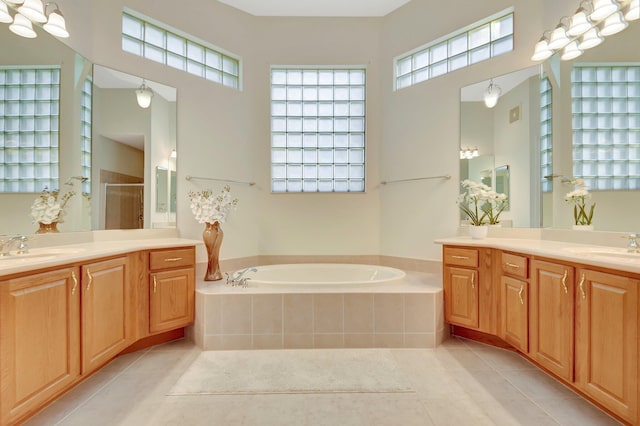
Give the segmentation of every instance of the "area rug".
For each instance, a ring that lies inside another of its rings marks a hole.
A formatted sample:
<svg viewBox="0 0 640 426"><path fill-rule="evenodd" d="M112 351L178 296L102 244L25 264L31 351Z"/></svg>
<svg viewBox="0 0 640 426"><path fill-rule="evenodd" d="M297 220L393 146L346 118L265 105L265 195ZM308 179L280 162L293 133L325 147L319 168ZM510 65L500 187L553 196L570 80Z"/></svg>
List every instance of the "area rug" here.
<svg viewBox="0 0 640 426"><path fill-rule="evenodd" d="M301 393L394 393L415 392L389 350L381 349L373 349L325 350L302 350L204 351L193 362L170 390L168 395L262 394Z"/></svg>

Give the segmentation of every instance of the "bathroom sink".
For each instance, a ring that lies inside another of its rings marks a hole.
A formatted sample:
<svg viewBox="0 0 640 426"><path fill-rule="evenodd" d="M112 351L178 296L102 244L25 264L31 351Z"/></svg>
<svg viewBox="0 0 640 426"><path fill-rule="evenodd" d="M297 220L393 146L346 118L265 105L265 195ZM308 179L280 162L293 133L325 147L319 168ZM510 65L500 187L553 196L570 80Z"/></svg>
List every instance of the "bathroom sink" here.
<svg viewBox="0 0 640 426"><path fill-rule="evenodd" d="M630 252L623 248L567 248L566 250L574 254L582 256L593 257L602 257L606 258L615 259L636 260L640 261L640 253L636 253Z"/></svg>
<svg viewBox="0 0 640 426"><path fill-rule="evenodd" d="M18 254L12 253L11 255L5 256L0 256L0 266L21 265L30 262L39 262L51 260L67 255L75 254L83 252L86 249L78 248L54 247L44 248L30 249L28 253Z"/></svg>

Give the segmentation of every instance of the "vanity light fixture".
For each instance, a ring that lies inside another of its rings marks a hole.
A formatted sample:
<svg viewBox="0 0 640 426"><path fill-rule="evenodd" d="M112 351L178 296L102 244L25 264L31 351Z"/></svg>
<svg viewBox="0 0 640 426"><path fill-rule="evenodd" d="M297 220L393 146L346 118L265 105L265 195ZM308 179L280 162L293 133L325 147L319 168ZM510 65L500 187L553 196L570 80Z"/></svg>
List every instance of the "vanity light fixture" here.
<svg viewBox="0 0 640 426"><path fill-rule="evenodd" d="M479 156L479 151L477 147L474 147L473 149L466 147L460 149L460 159L470 159L475 158Z"/></svg>
<svg viewBox="0 0 640 426"><path fill-rule="evenodd" d="M501 94L501 89L499 85L494 84L492 78L489 85L486 90L484 94L484 102L487 108L491 108L495 107Z"/></svg>
<svg viewBox="0 0 640 426"><path fill-rule="evenodd" d="M68 38L69 34L66 28L66 22L58 5L54 2L43 3L42 0L0 0L0 22L6 23L10 24L9 29L16 34L26 38L34 38L38 35L33 29L33 23L40 25L49 33L60 38ZM47 14L48 6L52 6L53 10ZM11 16L10 10L14 10L14 17Z"/></svg>
<svg viewBox="0 0 640 426"><path fill-rule="evenodd" d="M152 89L146 86L144 79L140 88L135 91L138 105L142 108L147 108L150 106L153 95Z"/></svg>
<svg viewBox="0 0 640 426"><path fill-rule="evenodd" d="M561 51L560 58L564 60L571 60L581 55L583 51L601 44L606 36L618 33L628 27L628 21L640 18L640 0L583 0L572 17L562 17L559 23L553 31L545 31L541 39L536 43L531 60L536 62L545 60L555 53Z"/></svg>

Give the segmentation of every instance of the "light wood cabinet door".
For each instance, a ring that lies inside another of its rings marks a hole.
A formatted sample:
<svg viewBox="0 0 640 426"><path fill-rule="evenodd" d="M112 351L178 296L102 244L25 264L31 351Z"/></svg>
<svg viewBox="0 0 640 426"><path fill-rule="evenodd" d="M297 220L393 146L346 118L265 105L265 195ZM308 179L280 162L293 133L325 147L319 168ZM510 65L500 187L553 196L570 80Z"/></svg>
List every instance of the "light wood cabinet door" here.
<svg viewBox="0 0 640 426"><path fill-rule="evenodd" d="M531 357L543 366L559 376L572 382L574 374L574 268L566 265L537 260L533 260L531 264L530 313L529 348Z"/></svg>
<svg viewBox="0 0 640 426"><path fill-rule="evenodd" d="M133 342L132 297L131 285L129 277L129 262L127 257L122 257L89 264L82 267L82 375L92 371L107 362Z"/></svg>
<svg viewBox="0 0 640 426"><path fill-rule="evenodd" d="M528 319L528 283L511 277L501 276L501 314L500 316L501 336L504 340L523 352L527 353L529 340L528 331L529 326Z"/></svg>
<svg viewBox="0 0 640 426"><path fill-rule="evenodd" d="M579 282L576 292L576 380L581 390L633 424L637 424L638 404L638 290L640 280L586 269L579 269L577 274Z"/></svg>
<svg viewBox="0 0 640 426"><path fill-rule="evenodd" d="M479 324L479 278L477 270L452 267L444 267L444 274L445 321L449 323L471 328L478 328Z"/></svg>
<svg viewBox="0 0 640 426"><path fill-rule="evenodd" d="M194 268L188 268L152 273L150 276L149 301L150 299L150 332L153 333L170 330L187 325L193 322L194 318L195 290L195 283Z"/></svg>
<svg viewBox="0 0 640 426"><path fill-rule="evenodd" d="M77 268L64 268L59 270L27 276L0 282L0 366L2 387L0 393L0 425L10 424L36 411L47 401L67 387L79 376L80 370L79 356L80 352L79 303L79 277Z"/></svg>

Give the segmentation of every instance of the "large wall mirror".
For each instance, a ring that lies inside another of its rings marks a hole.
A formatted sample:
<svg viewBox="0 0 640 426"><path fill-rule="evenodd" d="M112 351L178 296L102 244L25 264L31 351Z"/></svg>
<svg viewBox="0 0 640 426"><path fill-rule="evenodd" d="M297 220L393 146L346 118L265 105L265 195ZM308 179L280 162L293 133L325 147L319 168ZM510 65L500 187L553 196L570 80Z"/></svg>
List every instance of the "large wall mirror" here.
<svg viewBox="0 0 640 426"><path fill-rule="evenodd" d="M175 226L175 210L157 208L157 167L166 170L166 181L160 182L169 200L175 189L176 149L176 89L146 80L154 94L149 108L142 108L137 104L135 91L142 83L142 78L95 65L49 34L36 27L37 39L25 39L10 32L6 25L0 28L0 44L4 47L0 58L1 118L3 123L0 135L0 203L3 207L0 217L0 234L30 234L39 229L30 216L32 203L44 189L76 192L68 201L62 223L57 228L62 232Z"/></svg>
<svg viewBox="0 0 640 426"><path fill-rule="evenodd" d="M566 182L575 176L584 176L596 206L593 223L597 231L637 231L640 206L640 86L640 51L634 47L640 38L640 25L634 20L624 32L607 37L603 44L586 52L573 61L560 61L555 55L543 64L493 78L493 83L501 87L502 92L495 107L487 108L482 99L491 79L461 89L461 153L467 151L471 158L461 158L461 179L483 180L489 172L494 189L501 178L497 176L507 166L510 195L510 211L503 213L504 226L561 228L570 229L573 223L572 206L564 201L564 195L574 188ZM574 140L580 136L582 157L575 153ZM578 89L576 71L582 75ZM584 96L578 100L578 92Z"/></svg>

